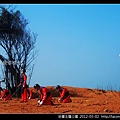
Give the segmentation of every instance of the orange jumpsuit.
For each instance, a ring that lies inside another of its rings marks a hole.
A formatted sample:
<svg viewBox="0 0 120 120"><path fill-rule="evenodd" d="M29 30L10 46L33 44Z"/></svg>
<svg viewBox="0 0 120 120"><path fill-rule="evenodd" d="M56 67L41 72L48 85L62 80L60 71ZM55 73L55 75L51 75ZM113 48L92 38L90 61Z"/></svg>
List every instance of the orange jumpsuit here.
<svg viewBox="0 0 120 120"><path fill-rule="evenodd" d="M1 90L1 98L6 101L6 100L10 99L10 95L11 97L9 90L5 89L4 88L2 92Z"/></svg>
<svg viewBox="0 0 120 120"><path fill-rule="evenodd" d="M59 90L60 94L60 101L65 103L70 102L71 102L69 91L65 88L61 88L60 92Z"/></svg>
<svg viewBox="0 0 120 120"><path fill-rule="evenodd" d="M21 77L20 84L21 82L20 88L21 86L21 94L22 102L26 102L27 100L27 91L26 84L27 86L26 82L27 84L26 80L27 82L27 78L26 74L23 74Z"/></svg>
<svg viewBox="0 0 120 120"><path fill-rule="evenodd" d="M52 96L49 90L45 87L41 87L42 89L41 88L40 101L44 102L43 103L43 105L51 105Z"/></svg>

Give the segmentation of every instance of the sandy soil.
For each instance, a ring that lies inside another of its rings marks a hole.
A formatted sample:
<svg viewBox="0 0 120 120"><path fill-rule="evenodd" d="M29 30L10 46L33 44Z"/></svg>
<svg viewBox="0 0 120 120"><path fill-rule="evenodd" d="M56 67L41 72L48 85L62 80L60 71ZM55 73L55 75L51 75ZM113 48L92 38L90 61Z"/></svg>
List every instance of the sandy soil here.
<svg viewBox="0 0 120 120"><path fill-rule="evenodd" d="M63 86L66 87L70 92L70 93L72 101L71 103L58 103L59 93L56 93L58 92L54 90L52 86L46 86L50 89L53 96L53 101L55 105L54 106L46 105L39 107L36 106L38 98L28 100L26 103L20 103L21 99L19 98L12 98L12 100L6 101L0 100L0 113L3 114L19 114L23 113L32 114L30 113L37 114L57 114L62 113L68 114L84 113L88 114L89 113L117 113L115 114L120 113L120 92L112 91L99 90L95 89L81 88L72 87L68 86ZM32 89L34 88L29 88Z"/></svg>

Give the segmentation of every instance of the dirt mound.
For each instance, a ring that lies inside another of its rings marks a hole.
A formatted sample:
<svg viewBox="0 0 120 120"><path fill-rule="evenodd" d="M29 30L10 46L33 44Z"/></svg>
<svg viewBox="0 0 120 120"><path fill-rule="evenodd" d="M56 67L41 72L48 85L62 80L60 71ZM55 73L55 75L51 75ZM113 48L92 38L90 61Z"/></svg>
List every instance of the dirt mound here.
<svg viewBox="0 0 120 120"><path fill-rule="evenodd" d="M62 86L65 87L69 90L71 96L72 102L70 103L60 103L58 102L59 94L54 88L54 86L47 86L48 90L49 88L54 99L52 99L55 105L53 106L48 105L44 105L40 107L37 107L36 105L38 97L38 93L31 87L28 89L32 89L36 97L35 99L31 99L29 100L25 103L20 103L21 99L19 98L11 98L13 99L6 102L7 101L0 100L0 112L1 114L6 113L27 113L37 113L41 114L48 113L48 114L55 113L120 113L120 92L112 91L101 90L95 89L84 88L80 88L68 86Z"/></svg>

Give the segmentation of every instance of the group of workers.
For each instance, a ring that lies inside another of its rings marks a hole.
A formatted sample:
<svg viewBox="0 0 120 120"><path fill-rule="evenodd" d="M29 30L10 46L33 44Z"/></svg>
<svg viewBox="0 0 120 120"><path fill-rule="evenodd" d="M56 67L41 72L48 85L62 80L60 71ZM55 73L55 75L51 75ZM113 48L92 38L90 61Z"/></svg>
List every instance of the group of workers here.
<svg viewBox="0 0 120 120"><path fill-rule="evenodd" d="M53 101L52 100L52 95L50 91L47 87L40 86L39 84L35 84L34 87L34 88L37 92L38 94L39 92L39 98L37 102L38 107L39 106L44 105L54 105ZM21 102L27 102L27 99L32 99L34 98L32 90L29 90L27 83L27 75L24 73L26 72L25 69L22 69L21 73L21 77L20 82L17 87L20 88L21 92ZM59 85L58 85L54 87L56 88L55 89L59 91L60 97L58 100L60 102L66 103L71 102L73 101L71 100L69 91L65 88L64 88ZM2 99L6 101L7 100L11 99L11 95L9 90L5 89L4 90L1 86L0 89L0 99Z"/></svg>

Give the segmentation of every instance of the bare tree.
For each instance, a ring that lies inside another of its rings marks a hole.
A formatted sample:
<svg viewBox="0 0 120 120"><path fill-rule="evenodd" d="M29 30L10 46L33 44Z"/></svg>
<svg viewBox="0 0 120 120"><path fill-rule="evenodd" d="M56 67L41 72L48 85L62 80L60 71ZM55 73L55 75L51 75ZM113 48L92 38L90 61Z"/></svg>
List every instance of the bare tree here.
<svg viewBox="0 0 120 120"><path fill-rule="evenodd" d="M35 44L37 36L38 35L34 33L29 29L27 28L28 22L29 21L25 19L19 10L18 10L14 12L14 10L9 8L9 9L6 8L2 6L0 6L0 45L4 50L6 54L4 56L0 54L0 59L3 63L5 69L4 70L5 76L6 88L11 90L13 92L16 90L17 86L20 81L20 71L23 67L23 69L27 69L28 67L35 58L37 54L37 52L34 52Z"/></svg>

